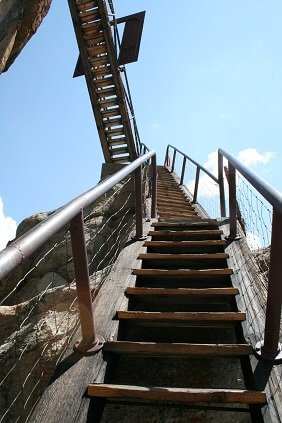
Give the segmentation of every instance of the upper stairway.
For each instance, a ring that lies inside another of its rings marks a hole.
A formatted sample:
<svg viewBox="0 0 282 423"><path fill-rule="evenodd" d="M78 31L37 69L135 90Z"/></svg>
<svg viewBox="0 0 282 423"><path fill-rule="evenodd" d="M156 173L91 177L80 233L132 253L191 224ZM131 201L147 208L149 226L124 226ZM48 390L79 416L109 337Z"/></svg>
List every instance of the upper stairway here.
<svg viewBox="0 0 282 423"><path fill-rule="evenodd" d="M104 0L97 0L93 1L85 0L68 0L78 45L83 69L85 76L102 148L104 156L106 162L123 163L133 161L137 156L136 148L134 141L126 100L126 97L118 66L111 29L108 17L106 5Z"/></svg>

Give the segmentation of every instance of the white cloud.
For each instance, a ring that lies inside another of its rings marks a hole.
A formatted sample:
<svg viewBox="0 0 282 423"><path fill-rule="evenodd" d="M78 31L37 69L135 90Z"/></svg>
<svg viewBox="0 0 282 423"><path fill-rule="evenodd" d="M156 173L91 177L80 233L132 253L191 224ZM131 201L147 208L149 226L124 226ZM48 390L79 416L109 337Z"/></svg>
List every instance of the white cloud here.
<svg viewBox="0 0 282 423"><path fill-rule="evenodd" d="M160 129L161 128L161 124L157 122L153 122L152 126L154 130L155 129Z"/></svg>
<svg viewBox="0 0 282 423"><path fill-rule="evenodd" d="M238 157L238 158L244 165L248 166L255 165L259 163L261 163L265 164L269 162L275 156L273 152L270 152L260 153L254 148L249 148L239 152Z"/></svg>
<svg viewBox="0 0 282 423"><path fill-rule="evenodd" d="M14 220L10 217L5 217L4 213L3 204L2 198L0 196L0 250L1 250L6 247L8 241L13 239L15 237L16 233L16 229L17 225L16 226L16 221Z"/></svg>

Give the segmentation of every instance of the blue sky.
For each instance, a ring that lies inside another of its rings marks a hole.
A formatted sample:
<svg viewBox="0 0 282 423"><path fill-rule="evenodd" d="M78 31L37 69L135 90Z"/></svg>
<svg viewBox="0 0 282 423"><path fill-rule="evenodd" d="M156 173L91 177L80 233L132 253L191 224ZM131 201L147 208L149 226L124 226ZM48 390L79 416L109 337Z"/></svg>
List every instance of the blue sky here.
<svg viewBox="0 0 282 423"><path fill-rule="evenodd" d="M115 0L117 15L121 16L145 10L146 15L139 61L127 66L142 141L158 152L159 162L162 162L166 145L171 142L202 163L207 162L209 154L221 147L238 156L241 151L252 148L261 155L272 152L267 161L252 161L252 169L281 191L282 187L280 164L281 160L282 74L282 5L280 1L246 0L183 0L174 5L170 1L128 0ZM0 173L0 196L3 200L5 216L9 216L18 223L24 218L36 212L54 209L97 183L103 159L84 78L71 79L78 52L67 1L53 0L50 12L37 32L7 73L0 76L1 103L0 108L1 142Z"/></svg>

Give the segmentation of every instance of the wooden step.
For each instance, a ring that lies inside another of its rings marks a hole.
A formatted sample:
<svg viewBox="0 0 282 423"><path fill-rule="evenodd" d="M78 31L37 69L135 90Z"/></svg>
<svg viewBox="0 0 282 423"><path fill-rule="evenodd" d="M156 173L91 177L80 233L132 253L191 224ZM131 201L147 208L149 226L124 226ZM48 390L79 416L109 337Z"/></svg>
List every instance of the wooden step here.
<svg viewBox="0 0 282 423"><path fill-rule="evenodd" d="M223 269L206 269L202 270L196 269L191 270L189 269L177 269L173 270L163 269L134 269L132 272L133 275L152 278L169 278L173 277L174 278L189 279L194 278L192 279L205 278L225 278L233 274L233 270L229 268Z"/></svg>
<svg viewBox="0 0 282 423"><path fill-rule="evenodd" d="M161 210L158 207L158 210L161 214L162 217L169 217L167 218L173 217L173 218L177 216L178 217L190 217L197 216L197 213L195 212L191 212L183 210L183 211L178 210L174 212L172 210L170 213L169 209Z"/></svg>
<svg viewBox="0 0 282 423"><path fill-rule="evenodd" d="M175 207L184 206L184 207L188 205L192 208L193 208L193 206L186 198L174 200L170 200L161 198L157 198L157 204L161 206L165 206L169 204L173 205Z"/></svg>
<svg viewBox="0 0 282 423"><path fill-rule="evenodd" d="M242 312L158 312L136 311L117 311L117 318L120 320L133 322L143 322L149 324L171 324L176 325L178 324L186 326L211 326L219 324L220 326L225 325L230 326L230 324L234 324L245 321L246 317L246 314Z"/></svg>
<svg viewBox="0 0 282 423"><path fill-rule="evenodd" d="M142 342L118 341L113 341L104 343L103 350L111 353L142 356L159 357L204 357L202 358L211 357L234 357L247 356L253 354L253 349L251 345L245 344L201 344L179 343L164 343Z"/></svg>
<svg viewBox="0 0 282 423"><path fill-rule="evenodd" d="M161 205L158 203L157 202L157 207L158 211L162 211L162 213L175 214L186 214L197 215L197 213L194 208L191 207L188 203L182 206L170 204L169 202L165 205Z"/></svg>
<svg viewBox="0 0 282 423"><path fill-rule="evenodd" d="M185 221L186 222L198 220L199 221L203 219L199 216L192 215L194 216L185 216L187 217L181 216L173 216L175 217L168 216L170 217L160 216L159 218L159 222L173 222L178 223L176 222L181 222Z"/></svg>
<svg viewBox="0 0 282 423"><path fill-rule="evenodd" d="M114 398L129 398L137 400L142 400L166 402L197 403L215 403L266 404L266 395L264 392L256 391L228 389L213 389L179 388L164 387L142 386L103 384L89 384L87 393L91 397Z"/></svg>
<svg viewBox="0 0 282 423"><path fill-rule="evenodd" d="M79 11L81 11L91 9L97 7L97 2L95 1L85 0L83 1L77 1L76 3Z"/></svg>
<svg viewBox="0 0 282 423"><path fill-rule="evenodd" d="M168 200L166 199L179 199L179 200L183 199L187 199L187 197L183 193L179 191L175 191L163 190L157 187L158 199Z"/></svg>
<svg viewBox="0 0 282 423"><path fill-rule="evenodd" d="M111 156L117 155L124 154L128 153L128 148L126 147L121 147L123 148L110 149L110 152Z"/></svg>
<svg viewBox="0 0 282 423"><path fill-rule="evenodd" d="M121 163L126 163L130 162L130 156L124 156L122 157L112 157L112 161L116 163L116 162Z"/></svg>
<svg viewBox="0 0 282 423"><path fill-rule="evenodd" d="M149 231L149 235L153 237L166 238L174 237L177 238L187 238L197 236L219 236L223 234L223 230L212 229L214 230L191 230L193 231L185 230L181 231L165 230Z"/></svg>
<svg viewBox="0 0 282 423"><path fill-rule="evenodd" d="M204 241L153 241L146 241L144 242L144 246L151 247L162 247L160 248L167 247L196 247L215 246L213 247L221 246L225 246L226 242L227 241L221 240L206 240Z"/></svg>
<svg viewBox="0 0 282 423"><path fill-rule="evenodd" d="M115 139L110 139L109 138L108 143L110 147L115 146L121 146L127 144L127 140L126 137L120 137Z"/></svg>
<svg viewBox="0 0 282 423"><path fill-rule="evenodd" d="M114 85L114 82L112 77L108 77L106 78L96 78L95 80L95 84L99 87L106 87Z"/></svg>
<svg viewBox="0 0 282 423"><path fill-rule="evenodd" d="M187 222L153 222L151 225L151 226L156 227L179 227L183 228L187 227L188 228L196 226L196 227L203 226L211 225L212 226L218 226L218 222L215 220L202 220L204 219L200 220Z"/></svg>
<svg viewBox="0 0 282 423"><path fill-rule="evenodd" d="M181 254L149 253L143 253L139 254L138 259L141 259L147 261L147 260L170 261L185 261L204 260L202 261L211 260L224 260L228 258L230 254L224 253L219 253L211 254L213 253L191 254Z"/></svg>
<svg viewBox="0 0 282 423"><path fill-rule="evenodd" d="M217 297L221 296L226 297L233 297L239 294L238 289L234 288L180 288L175 289L161 288L152 288L134 287L130 287L126 289L126 295L129 296L136 296L134 297L143 296L141 297L147 296L152 297L156 296L161 297L172 297L176 298L181 297Z"/></svg>
<svg viewBox="0 0 282 423"><path fill-rule="evenodd" d="M100 113L101 113L103 117L115 117L120 115L120 109L121 108L117 107L113 109L100 109Z"/></svg>

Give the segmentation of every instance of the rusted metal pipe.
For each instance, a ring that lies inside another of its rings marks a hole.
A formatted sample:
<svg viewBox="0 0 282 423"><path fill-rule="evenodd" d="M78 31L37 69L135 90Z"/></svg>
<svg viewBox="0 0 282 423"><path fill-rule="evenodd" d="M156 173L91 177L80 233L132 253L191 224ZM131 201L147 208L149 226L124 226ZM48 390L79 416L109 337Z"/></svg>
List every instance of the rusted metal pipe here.
<svg viewBox="0 0 282 423"><path fill-rule="evenodd" d="M134 177L135 202L136 227L136 232L134 237L133 238L137 240L142 239L143 239L143 222L142 201L142 175L141 166L135 170Z"/></svg>
<svg viewBox="0 0 282 423"><path fill-rule="evenodd" d="M84 229L83 210L81 210L78 215L73 218L70 222L70 228L74 267L79 311L82 337L82 339L75 344L74 349L85 355L93 355L102 349L104 342L103 338L95 333L94 317L92 308L92 304L88 266L87 250L86 250Z"/></svg>
<svg viewBox="0 0 282 423"><path fill-rule="evenodd" d="M282 214L282 197L281 193L274 188L263 180L257 175L252 171L241 163L235 157L221 149L219 149L219 154L227 158L229 162L233 165L235 169L239 171L247 180L274 208L276 210Z"/></svg>
<svg viewBox="0 0 282 423"><path fill-rule="evenodd" d="M180 185L183 185L185 172L186 164L186 160L187 160L185 156L183 158L182 170L181 174Z"/></svg>
<svg viewBox="0 0 282 423"><path fill-rule="evenodd" d="M153 156L151 159L152 173L152 195L151 214L151 218L156 218L157 216L157 171L156 156Z"/></svg>
<svg viewBox="0 0 282 423"><path fill-rule="evenodd" d="M10 273L15 267L23 262L57 232L67 224L69 223L71 219L77 215L81 209L86 207L91 204L112 188L130 174L157 153L150 151L124 167L113 175L109 177L90 190L77 197L59 209L44 221L33 228L24 235L13 242L0 253L0 281Z"/></svg>
<svg viewBox="0 0 282 423"><path fill-rule="evenodd" d="M171 173L174 171L175 162L176 156L176 149L174 149L173 158L172 160Z"/></svg>
<svg viewBox="0 0 282 423"><path fill-rule="evenodd" d="M221 217L225 217L226 215L225 193L224 184L223 162L223 157L219 152L218 154L218 179L219 189L220 203Z"/></svg>
<svg viewBox="0 0 282 423"><path fill-rule="evenodd" d="M237 211L236 192L236 171L233 165L229 162L228 163L228 167L229 189L229 201L230 227L230 231L229 238L234 240L237 236L237 216L236 209Z"/></svg>
<svg viewBox="0 0 282 423"><path fill-rule="evenodd" d="M282 360L282 346L279 342L280 327L282 296L281 258L282 252L282 214L281 214L274 210L273 213L271 246L269 271L268 294L267 298L266 315L264 340L261 344L261 357L268 360Z"/></svg>
<svg viewBox="0 0 282 423"><path fill-rule="evenodd" d="M197 167L195 181L194 191L193 200L192 202L195 203L197 202L197 198L199 182L200 174L200 168L198 165Z"/></svg>
<svg viewBox="0 0 282 423"><path fill-rule="evenodd" d="M166 151L165 157L164 166L168 166L168 162L169 150L169 146L168 144Z"/></svg>
<svg viewBox="0 0 282 423"><path fill-rule="evenodd" d="M187 158L186 159L192 163L196 166L198 167L212 179L217 183L218 183L218 179L210 172L204 167L200 164L194 160L186 154L184 153L180 150L173 146L169 144L167 148L167 149L170 147L174 149L174 151L178 152L179 153L183 156Z"/></svg>

